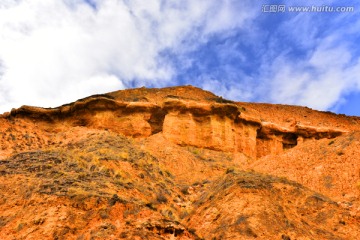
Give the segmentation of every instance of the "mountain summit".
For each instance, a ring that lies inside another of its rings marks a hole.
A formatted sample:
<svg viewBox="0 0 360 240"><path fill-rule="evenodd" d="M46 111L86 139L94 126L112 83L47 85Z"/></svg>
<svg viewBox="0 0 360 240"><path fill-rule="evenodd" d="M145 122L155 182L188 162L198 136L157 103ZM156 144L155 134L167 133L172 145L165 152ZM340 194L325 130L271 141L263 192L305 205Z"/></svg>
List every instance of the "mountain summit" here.
<svg viewBox="0 0 360 240"><path fill-rule="evenodd" d="M190 86L182 86L158 89L138 88L91 96L56 108L22 107L0 116L0 239L256 239L356 239L360 234L360 166L359 162L360 118L312 110L306 107L229 101L204 90Z"/></svg>

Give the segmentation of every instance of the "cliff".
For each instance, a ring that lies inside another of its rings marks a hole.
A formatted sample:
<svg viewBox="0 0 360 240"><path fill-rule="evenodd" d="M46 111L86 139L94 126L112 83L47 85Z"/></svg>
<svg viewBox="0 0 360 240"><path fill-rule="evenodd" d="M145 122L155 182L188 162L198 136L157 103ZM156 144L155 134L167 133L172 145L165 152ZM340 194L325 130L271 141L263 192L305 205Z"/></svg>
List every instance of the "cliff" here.
<svg viewBox="0 0 360 240"><path fill-rule="evenodd" d="M305 107L237 102L224 99L206 91L190 86L159 89L138 88L91 96L56 108L44 108L25 106L0 116L0 193L3 199L0 203L0 238L47 239L221 239L271 239L353 239L360 234L359 194L360 170L357 151L359 140L360 118L315 111ZM324 155L324 151L333 153Z"/></svg>
<svg viewBox="0 0 360 240"><path fill-rule="evenodd" d="M51 109L24 106L18 109L14 109L2 117L7 120L24 119L53 128L60 123L72 127L86 127L92 129L105 129L128 136L138 138L145 138L157 133L161 132L165 138L174 143L185 146L191 146L229 152L240 152L254 159L271 154L278 154L309 139L335 138L349 131L345 128L313 126L294 121L288 126L284 126L271 122L262 120L254 111L247 113L246 108L237 103L225 100L212 95L203 101L187 97L186 94L158 96L155 101L151 101L146 95L141 98L133 98L137 101L125 101L119 97L115 97L117 93L98 95L79 100L74 103ZM188 93L194 91L194 87L188 87Z"/></svg>

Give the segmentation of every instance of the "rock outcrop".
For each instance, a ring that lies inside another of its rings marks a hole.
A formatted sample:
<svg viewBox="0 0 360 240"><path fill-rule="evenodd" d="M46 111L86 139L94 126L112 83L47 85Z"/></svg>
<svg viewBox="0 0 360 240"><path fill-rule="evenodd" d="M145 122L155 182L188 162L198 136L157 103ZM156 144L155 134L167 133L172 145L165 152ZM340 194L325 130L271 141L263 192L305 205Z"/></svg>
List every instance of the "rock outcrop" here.
<svg viewBox="0 0 360 240"><path fill-rule="evenodd" d="M348 131L347 130L325 127L319 127L295 123L291 126L285 127L269 122L261 121L259 116L247 114L246 109L230 101L207 101L199 102L182 97L167 95L160 101L155 102L143 101L126 102L104 94L81 99L74 103L50 109L26 106L13 110L9 113L2 116L6 119L28 119L35 122L44 122L48 124L56 124L60 122L74 127L79 126L97 129L106 129L118 133L137 138L144 138L160 132L171 142L184 146L192 146L230 152L240 152L254 159L271 154L280 154L285 150L293 147L309 139L334 138Z"/></svg>

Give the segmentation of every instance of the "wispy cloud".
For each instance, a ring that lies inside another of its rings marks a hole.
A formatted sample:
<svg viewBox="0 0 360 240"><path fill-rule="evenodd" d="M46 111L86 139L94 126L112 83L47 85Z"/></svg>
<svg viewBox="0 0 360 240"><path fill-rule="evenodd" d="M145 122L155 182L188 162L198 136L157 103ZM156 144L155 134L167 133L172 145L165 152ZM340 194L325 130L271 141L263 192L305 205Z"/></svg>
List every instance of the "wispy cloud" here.
<svg viewBox="0 0 360 240"><path fill-rule="evenodd" d="M4 111L22 104L28 104L46 106L55 106L90 94L143 85L154 86L168 86L176 74L176 69L170 60L162 57L162 52L169 50L175 53L183 53L195 48L200 44L207 41L207 36L226 30L234 29L253 14L235 1L225 1L221 4L216 1L182 1L181 4L173 1L118 1L114 0L96 1L66 0L62 1L16 0L2 2L0 9L0 57L4 71L0 79L0 110ZM234 10L234 5L239 5Z"/></svg>
<svg viewBox="0 0 360 240"><path fill-rule="evenodd" d="M300 14L293 18L291 24L287 23L283 24L277 31L284 32L292 38L298 36L288 44L284 45L283 50L276 52L273 60L270 64L267 58L263 63L264 68L269 70L260 76L261 81L264 82L270 94L263 99L273 102L304 105L323 110L331 109L337 105L342 99L342 97L351 91L359 91L358 87L360 79L358 74L360 67L359 63L360 57L356 52L358 47L354 47L352 42L354 37L351 32L351 26L344 26L339 30L337 25L341 16L328 16L315 22L316 15ZM303 22L300 28L294 28L300 20ZM281 39L277 38L277 41L284 43Z"/></svg>
<svg viewBox="0 0 360 240"><path fill-rule="evenodd" d="M250 24L251 28L245 28L237 32L236 38L227 37L225 43L213 41L213 46L208 46L204 51L208 52L197 66L199 76L198 85L224 96L241 100L292 104L308 106L320 110L337 110L341 104L346 102L346 97L349 93L359 91L360 49L355 39L359 39L359 34L352 24L343 24L352 21L358 25L359 14L353 13L343 14L303 13L286 13L263 16L258 16ZM206 68L202 66L210 62ZM204 69L208 70L202 73Z"/></svg>

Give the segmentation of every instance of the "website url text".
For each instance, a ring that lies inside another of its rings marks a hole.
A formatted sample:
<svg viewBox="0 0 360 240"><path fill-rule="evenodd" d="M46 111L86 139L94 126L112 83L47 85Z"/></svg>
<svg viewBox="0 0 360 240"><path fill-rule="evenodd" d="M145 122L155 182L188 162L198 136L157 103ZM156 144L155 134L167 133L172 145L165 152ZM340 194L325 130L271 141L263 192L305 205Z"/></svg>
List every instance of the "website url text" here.
<svg viewBox="0 0 360 240"><path fill-rule="evenodd" d="M293 6L279 5L273 4L265 5L266 4L262 5L262 12L267 13L275 13L296 12L332 12L336 13L343 12L354 12L355 8L352 6L330 6L326 5L318 6Z"/></svg>

